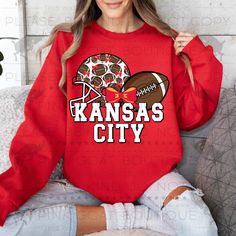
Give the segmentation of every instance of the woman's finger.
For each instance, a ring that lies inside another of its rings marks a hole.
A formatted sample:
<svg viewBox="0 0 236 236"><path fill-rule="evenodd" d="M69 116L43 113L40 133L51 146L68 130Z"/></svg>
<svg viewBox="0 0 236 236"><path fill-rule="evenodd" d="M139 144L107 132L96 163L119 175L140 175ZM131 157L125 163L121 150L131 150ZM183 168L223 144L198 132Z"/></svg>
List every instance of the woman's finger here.
<svg viewBox="0 0 236 236"><path fill-rule="evenodd" d="M187 32L179 32L179 33L176 37L174 42L174 46L176 55L178 55L188 43L192 40L195 35L195 34Z"/></svg>
<svg viewBox="0 0 236 236"><path fill-rule="evenodd" d="M180 47L175 50L175 54L177 55L182 51L183 47L181 49Z"/></svg>
<svg viewBox="0 0 236 236"><path fill-rule="evenodd" d="M194 37L191 36L187 36L189 37L176 37L176 41L189 41Z"/></svg>
<svg viewBox="0 0 236 236"><path fill-rule="evenodd" d="M195 36L195 34L190 32L179 32L178 36L191 36L191 37Z"/></svg>
<svg viewBox="0 0 236 236"><path fill-rule="evenodd" d="M183 47L187 45L188 41L175 41L174 46L176 49L180 47Z"/></svg>

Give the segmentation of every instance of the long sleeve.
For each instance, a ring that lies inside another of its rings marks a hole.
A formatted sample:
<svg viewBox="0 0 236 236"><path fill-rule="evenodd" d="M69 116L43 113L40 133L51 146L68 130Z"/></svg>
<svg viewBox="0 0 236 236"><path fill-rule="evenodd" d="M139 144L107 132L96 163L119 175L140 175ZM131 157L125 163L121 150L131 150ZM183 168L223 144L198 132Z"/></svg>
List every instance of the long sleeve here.
<svg viewBox="0 0 236 236"><path fill-rule="evenodd" d="M172 48L172 60L173 90L177 117L179 128L188 131L192 130L201 126L207 122L213 115L217 107L219 99L222 82L223 72L223 67L220 61L215 56L213 52L213 47L210 45L205 46L197 34L182 50L189 58L192 68L196 93L194 93L187 70L185 67L184 62L176 55L174 45Z"/></svg>
<svg viewBox="0 0 236 236"><path fill-rule="evenodd" d="M60 62L61 53L60 46L60 39L61 32L58 32L48 53L37 77L26 99L24 106L24 120L19 126L15 135L12 140L10 145L9 156L12 166L0 175L0 226L3 226L9 213L16 210L22 205L34 194L43 188L47 182L60 157L64 154L66 130L66 98L58 87L58 83L62 73Z"/></svg>

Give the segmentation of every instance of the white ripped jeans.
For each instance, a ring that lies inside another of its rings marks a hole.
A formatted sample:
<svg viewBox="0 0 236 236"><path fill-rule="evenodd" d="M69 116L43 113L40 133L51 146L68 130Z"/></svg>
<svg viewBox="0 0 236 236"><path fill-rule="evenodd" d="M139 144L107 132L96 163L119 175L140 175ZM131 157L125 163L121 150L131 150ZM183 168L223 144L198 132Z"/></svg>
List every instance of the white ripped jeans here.
<svg viewBox="0 0 236 236"><path fill-rule="evenodd" d="M3 227L0 227L0 236L43 236L49 236L53 235L62 236L76 236L77 221L75 204L89 205L93 206L100 205L102 202L87 192L74 186L65 179L50 181L43 189L34 195L24 204L17 210L9 214ZM200 189L196 188L179 173L177 169L176 169L163 176L152 184L146 190L133 204L144 204L160 216L160 222L156 223L161 226L158 232L166 235L187 236L218 236L217 227L208 207L201 197L204 195ZM189 186L193 190L186 190L177 198L170 201L163 207L163 203L168 194L179 186Z"/></svg>

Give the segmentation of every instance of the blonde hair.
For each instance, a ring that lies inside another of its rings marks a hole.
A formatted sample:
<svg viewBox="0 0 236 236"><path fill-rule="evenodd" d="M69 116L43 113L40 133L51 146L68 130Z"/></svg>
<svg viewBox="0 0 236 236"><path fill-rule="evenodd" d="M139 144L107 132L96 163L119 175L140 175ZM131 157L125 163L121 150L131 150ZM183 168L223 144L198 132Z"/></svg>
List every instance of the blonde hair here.
<svg viewBox="0 0 236 236"><path fill-rule="evenodd" d="M74 39L73 43L69 47L63 54L61 58L62 74L61 78L58 85L65 96L67 97L66 92L63 87L66 81L66 60L71 57L75 54L80 45L84 28L87 25L93 20L98 18L102 13L95 0L77 0L74 18L72 22L61 23L53 27L50 33L47 41L38 49L36 53L36 57L40 56L40 62L41 60L41 53L44 48L52 44L53 41L58 30L59 31L72 32ZM171 28L168 24L163 21L157 13L155 5L153 0L132 0L133 4L133 11L136 16L150 25L155 27L159 31L165 35L170 36L174 41L178 33L171 29ZM185 69L187 69L191 83L194 90L194 83L192 70L190 62L188 57L182 53L178 54L185 64Z"/></svg>

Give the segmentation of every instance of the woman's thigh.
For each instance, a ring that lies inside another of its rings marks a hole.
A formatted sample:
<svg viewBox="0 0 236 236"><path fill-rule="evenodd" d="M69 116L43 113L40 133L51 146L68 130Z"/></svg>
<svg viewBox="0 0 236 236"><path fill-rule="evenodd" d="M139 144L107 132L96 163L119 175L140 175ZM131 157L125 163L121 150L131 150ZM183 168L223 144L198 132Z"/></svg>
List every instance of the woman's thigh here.
<svg viewBox="0 0 236 236"><path fill-rule="evenodd" d="M93 205L98 205L102 203L102 202L88 192L71 184L67 179L61 179L57 180L54 180L47 183L44 188L35 194L30 197L22 206L12 213L9 214L13 214L17 212L21 212L30 209L34 209L46 206L65 203L70 204Z"/></svg>

